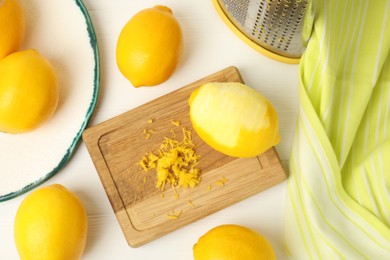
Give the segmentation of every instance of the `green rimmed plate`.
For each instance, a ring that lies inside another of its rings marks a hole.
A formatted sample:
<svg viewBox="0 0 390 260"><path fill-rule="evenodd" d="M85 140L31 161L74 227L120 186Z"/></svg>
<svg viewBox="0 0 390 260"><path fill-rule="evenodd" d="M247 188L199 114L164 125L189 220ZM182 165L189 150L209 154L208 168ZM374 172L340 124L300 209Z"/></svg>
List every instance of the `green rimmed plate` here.
<svg viewBox="0 0 390 260"><path fill-rule="evenodd" d="M41 127L29 133L15 135L0 133L0 201L8 200L18 196L40 185L61 170L69 161L81 139L82 132L86 128L95 107L99 91L99 52L95 32L90 18L86 8L81 0L64 0L60 1L42 0L31 0L27 1L20 1L24 8L26 16L26 36L23 49L34 48L51 61L56 71L60 84L60 98L58 107L53 117Z"/></svg>

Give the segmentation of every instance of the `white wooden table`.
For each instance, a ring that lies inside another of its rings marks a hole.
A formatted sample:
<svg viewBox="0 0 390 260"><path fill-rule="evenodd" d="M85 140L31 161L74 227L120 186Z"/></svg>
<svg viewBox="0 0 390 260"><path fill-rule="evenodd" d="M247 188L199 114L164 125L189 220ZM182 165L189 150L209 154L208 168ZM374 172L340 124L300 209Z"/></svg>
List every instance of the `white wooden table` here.
<svg viewBox="0 0 390 260"><path fill-rule="evenodd" d="M193 1L173 0L115 0L111 1L99 0L84 0L95 29L100 51L101 86L99 100L90 124L94 125L190 83L196 80L232 65L239 69L246 83L260 91L271 100L279 114L282 142L276 147L283 162L286 166L295 129L298 107L298 66L285 64L270 59L262 55L244 43L223 23L210 0ZM284 219L285 201L287 194L287 181L254 196L138 248L128 247L85 146L81 141L72 159L62 170L43 185L59 183L76 192L83 202L88 212L89 222L88 239L83 259L149 259L192 259L192 247L200 236L210 229L220 224L233 223L247 226L260 232L272 243L278 259L287 259L287 254L284 245ZM157 87L134 89L118 71L115 60L115 50L117 38L121 29L130 17L140 10L158 4L170 6L181 25L184 35L184 56L177 70L170 80ZM0 259L18 259L13 239L13 226L15 213L25 194L14 199L0 203Z"/></svg>

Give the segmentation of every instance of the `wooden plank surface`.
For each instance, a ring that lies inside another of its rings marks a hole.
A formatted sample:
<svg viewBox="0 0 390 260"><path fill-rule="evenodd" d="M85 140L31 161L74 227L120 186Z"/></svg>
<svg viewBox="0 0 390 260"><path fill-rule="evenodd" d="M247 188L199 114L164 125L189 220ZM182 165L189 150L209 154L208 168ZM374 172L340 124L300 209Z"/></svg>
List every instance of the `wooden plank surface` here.
<svg viewBox="0 0 390 260"><path fill-rule="evenodd" d="M129 245L135 247L139 246L190 223L222 209L272 186L284 180L286 176L276 151L273 147L263 154L253 158L236 158L224 155L214 150L202 141L193 129L190 121L188 99L193 90L207 82L225 82L230 81L243 82L239 71L234 67L229 67L159 98L88 129L83 134L83 138L101 181L124 234ZM145 173L137 164L147 152L156 151L160 146L164 137L172 137L172 131L176 132L176 140L182 140L182 127L191 131L196 151L201 157L199 166L202 180L196 188L176 189L168 188L163 192L155 187L156 179L155 173ZM150 138L146 139L145 129L151 131ZM179 127L172 124L173 120L181 122ZM169 215L180 215L175 219L171 219ZM147 121L153 119L153 124Z"/></svg>

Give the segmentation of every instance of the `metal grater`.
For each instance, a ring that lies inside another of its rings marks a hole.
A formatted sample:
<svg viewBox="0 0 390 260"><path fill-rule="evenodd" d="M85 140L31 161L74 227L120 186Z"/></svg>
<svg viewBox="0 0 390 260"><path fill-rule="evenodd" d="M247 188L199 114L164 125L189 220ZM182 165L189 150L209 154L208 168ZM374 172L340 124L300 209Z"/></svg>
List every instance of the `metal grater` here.
<svg viewBox="0 0 390 260"><path fill-rule="evenodd" d="M270 52L283 57L294 59L299 59L304 51L304 44L302 39L302 35L305 13L308 7L310 0L216 0L223 12L234 26L253 42Z"/></svg>

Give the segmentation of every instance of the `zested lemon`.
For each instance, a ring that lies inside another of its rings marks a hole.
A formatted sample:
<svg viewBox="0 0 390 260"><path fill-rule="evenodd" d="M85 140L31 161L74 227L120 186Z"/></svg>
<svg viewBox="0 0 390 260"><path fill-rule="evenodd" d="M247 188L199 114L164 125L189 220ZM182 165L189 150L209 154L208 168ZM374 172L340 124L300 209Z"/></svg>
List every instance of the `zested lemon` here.
<svg viewBox="0 0 390 260"><path fill-rule="evenodd" d="M21 260L32 260L36 259L45 260L75 260L79 259L83 253L86 242L88 224L86 211L79 198L74 193L63 186L58 184L40 188L27 195L20 205L16 214L14 225L14 238L19 255Z"/></svg>
<svg viewBox="0 0 390 260"><path fill-rule="evenodd" d="M165 6L158 5L152 8L145 9L134 15L123 28L118 39L116 53L116 59L118 67L123 75L132 83L134 87L158 85L166 81L174 72L182 56L183 42L182 30L177 20L174 16L171 9Z"/></svg>
<svg viewBox="0 0 390 260"><path fill-rule="evenodd" d="M244 226L230 224L228 225L224 225L218 226L210 230L202 236L194 246L193 251L194 260L211 260L215 259L234 260L272 260L276 259L272 246L264 237L257 232Z"/></svg>
<svg viewBox="0 0 390 260"><path fill-rule="evenodd" d="M280 139L278 128L278 115L268 99L252 88L243 84L235 82L213 82L204 84L192 93L189 101L190 109L190 116L193 127L202 140L216 150L227 155L238 157L251 157L259 155L278 143Z"/></svg>
<svg viewBox="0 0 390 260"><path fill-rule="evenodd" d="M52 116L56 109L59 97L59 86L57 76L51 63L36 50L31 49L29 50L15 52L0 61L0 131L10 133L21 133L33 130L40 126Z"/></svg>
<svg viewBox="0 0 390 260"><path fill-rule="evenodd" d="M25 33L25 17L24 12L18 0L0 0L0 60L6 56L18 50L23 41Z"/></svg>

